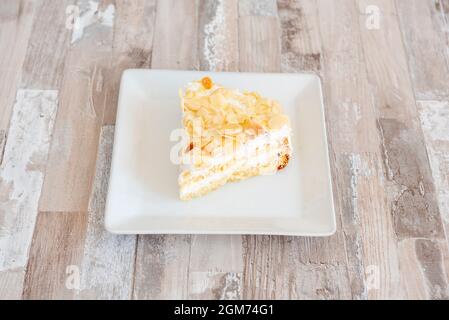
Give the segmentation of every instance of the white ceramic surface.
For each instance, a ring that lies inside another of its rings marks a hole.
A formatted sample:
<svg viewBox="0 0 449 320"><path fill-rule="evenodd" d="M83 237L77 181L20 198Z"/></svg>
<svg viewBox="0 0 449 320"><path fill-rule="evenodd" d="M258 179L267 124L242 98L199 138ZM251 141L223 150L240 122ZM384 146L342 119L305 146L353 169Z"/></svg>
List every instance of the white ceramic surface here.
<svg viewBox="0 0 449 320"><path fill-rule="evenodd" d="M105 226L110 232L129 234L264 234L310 236L327 236L333 234L336 228L329 163L320 77L312 74L215 73L211 72L154 70L131 70L123 72L117 115L113 157L105 215ZM178 142L169 140L172 130L181 127L181 113L178 92L187 82L202 78L206 74L216 82L229 87L256 91L265 96L278 100L292 121L293 133L293 157L287 168L275 175L254 177L241 182L231 183L203 197L187 202L180 201L178 197L178 166L170 162L170 150Z"/></svg>

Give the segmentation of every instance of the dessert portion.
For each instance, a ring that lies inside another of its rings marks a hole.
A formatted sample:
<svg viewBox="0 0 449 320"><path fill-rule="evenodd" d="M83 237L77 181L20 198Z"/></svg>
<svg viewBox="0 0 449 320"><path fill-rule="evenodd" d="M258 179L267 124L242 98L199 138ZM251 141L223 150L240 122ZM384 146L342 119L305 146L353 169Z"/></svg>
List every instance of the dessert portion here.
<svg viewBox="0 0 449 320"><path fill-rule="evenodd" d="M180 199L187 200L204 195L229 182L237 181L259 175L274 174L287 166L292 153L291 140L291 127L288 117L282 113L281 107L278 102L265 98L254 92L242 92L238 90L226 88L214 83L208 76L200 80L190 83L180 92L183 115L183 124L187 138L181 152L181 170L178 180L180 191Z"/></svg>

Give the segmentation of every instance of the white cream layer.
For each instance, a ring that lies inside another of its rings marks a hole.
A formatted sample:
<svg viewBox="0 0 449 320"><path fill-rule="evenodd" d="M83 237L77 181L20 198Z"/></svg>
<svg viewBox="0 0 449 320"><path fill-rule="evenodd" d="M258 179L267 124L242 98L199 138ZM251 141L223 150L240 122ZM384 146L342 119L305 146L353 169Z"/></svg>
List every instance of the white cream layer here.
<svg viewBox="0 0 449 320"><path fill-rule="evenodd" d="M278 131L268 132L259 136L245 144L244 144L237 150L233 153L226 153L218 155L208 160L209 167L197 169L191 164L181 164L181 171L190 171L191 175L195 176L203 174L211 167L227 163L233 159L240 159L251 160L252 157L257 157L257 149L266 146L272 146L277 150L279 146L283 141L283 139L287 138L290 145L290 137L291 129L289 126L285 126Z"/></svg>
<svg viewBox="0 0 449 320"><path fill-rule="evenodd" d="M225 170L208 176L193 184L180 188L181 197L198 191L205 187L209 184L220 180L224 178L228 178L240 167L244 166L248 167L252 167L263 164L267 162L272 158L277 155L277 152L273 153L268 153L262 154L256 157L249 159L246 164L244 158L239 161L236 161L236 163ZM210 168L206 169L209 170Z"/></svg>

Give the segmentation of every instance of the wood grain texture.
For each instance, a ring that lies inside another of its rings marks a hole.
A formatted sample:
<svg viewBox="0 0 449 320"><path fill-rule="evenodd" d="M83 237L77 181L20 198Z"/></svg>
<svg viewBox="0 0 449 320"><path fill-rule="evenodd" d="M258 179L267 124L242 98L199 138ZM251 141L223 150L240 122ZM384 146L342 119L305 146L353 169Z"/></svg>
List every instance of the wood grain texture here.
<svg viewBox="0 0 449 320"><path fill-rule="evenodd" d="M297 238L266 236L245 236L243 242L245 263L243 289L243 299L351 299L351 292L347 275L346 265L335 263L315 263L308 261L303 261L303 255L304 243ZM308 241L315 242L314 238ZM311 246L316 247L316 243ZM320 253L320 258L324 255Z"/></svg>
<svg viewBox="0 0 449 320"><path fill-rule="evenodd" d="M320 31L318 23L318 19L316 1L302 1L280 0L277 3L282 32L281 45L282 49L281 60L281 68L283 72L299 72L310 71L319 72L321 68L321 44Z"/></svg>
<svg viewBox="0 0 449 320"><path fill-rule="evenodd" d="M238 51L238 11L239 1L233 0L229 1L217 0L201 0L199 6L199 18L198 39L200 70L221 71L237 71L239 58Z"/></svg>
<svg viewBox="0 0 449 320"><path fill-rule="evenodd" d="M131 298L132 293L136 236L113 235L104 229L104 214L111 162L114 136L114 126L104 126L101 131L92 193L89 204L86 237L80 268L81 274L80 289L77 295L77 299L127 299Z"/></svg>
<svg viewBox="0 0 449 320"><path fill-rule="evenodd" d="M198 13L196 1L186 0L158 0L155 27L155 32L151 67L159 69L198 69L197 41L198 39ZM177 17L177 19L171 19L171 17Z"/></svg>
<svg viewBox="0 0 449 320"><path fill-rule="evenodd" d="M53 212L49 213L45 212L40 212L38 216L27 268L25 283L23 293L23 299L74 299L79 289L79 278L79 267L83 252L85 235L87 223L87 216L86 212L73 212L69 213ZM72 282L71 277L75 277Z"/></svg>
<svg viewBox="0 0 449 320"><path fill-rule="evenodd" d="M442 8L439 4L439 1L425 1L413 0L408 2L402 1L396 1L397 8L406 51L407 53L410 74L417 99L449 99L449 60L448 49L445 36L448 31L443 29L439 23L437 16L441 15Z"/></svg>
<svg viewBox="0 0 449 320"><path fill-rule="evenodd" d="M447 245L445 242L422 239L408 239L400 242L399 246L401 257L401 267L403 271L401 275L404 282L407 299L448 299L448 266L447 253Z"/></svg>
<svg viewBox="0 0 449 320"><path fill-rule="evenodd" d="M361 191L361 179L367 172L366 164L361 164L361 154L373 152L372 143L373 137L368 128L373 128L373 124L369 121L371 112L367 94L366 75L361 67L363 57L358 40L357 25L358 21L352 5L348 2L337 3L328 1L317 1L317 7L320 33L321 37L323 87L326 101L326 114L330 144L330 153L334 157L331 167L335 179L334 188L336 192L336 211L340 218L340 228L343 234L344 242L338 242L337 248L344 247L348 263L347 268L348 278L352 299L366 299L368 295L366 283L365 255L364 248L367 240L362 232L360 223L362 202L365 197L370 197L365 190ZM367 209L366 215L374 214L373 210ZM338 86L338 90L336 83L346 83Z"/></svg>
<svg viewBox="0 0 449 320"><path fill-rule="evenodd" d="M259 0L108 0L20 1L4 0L0 8L0 230L0 298L127 299L253 299L449 299L449 137L447 132L449 115L449 2L445 0ZM115 236L104 231L103 218L110 166L119 83L124 68L155 68L271 72L315 72L322 78L338 231L334 236L320 239L270 236L205 236L201 235ZM379 28L367 28L373 6L379 8Z"/></svg>
<svg viewBox="0 0 449 320"><path fill-rule="evenodd" d="M445 228L446 240L448 233L448 214L449 210L447 190L448 186L446 177L448 172L447 161L448 154L446 129L447 125L447 109L449 86L449 34L447 12L448 5L447 1L412 1L407 7L397 1L397 8L409 66L414 92L417 99L418 110L424 135L426 147L438 199L439 209ZM422 17L419 24L414 21L418 16ZM431 46L432 50L425 50Z"/></svg>
<svg viewBox="0 0 449 320"><path fill-rule="evenodd" d="M0 298L20 298L28 257L28 253L32 238L38 209L38 203L44 177L45 169L58 103L58 96L56 91L18 90L8 135L10 138L7 142L3 161L0 170Z"/></svg>
<svg viewBox="0 0 449 320"><path fill-rule="evenodd" d="M66 26L67 16L65 15L67 7L75 4L75 0L64 0L55 2L51 0L42 0L37 2L39 5L35 14L36 18L32 26L32 32L29 39L22 75L21 86L30 89L59 89L62 80L65 57L69 48L70 34L70 30Z"/></svg>
<svg viewBox="0 0 449 320"><path fill-rule="evenodd" d="M424 276L426 280L427 288L427 293L430 299L441 299L448 300L449 298L448 274L447 270L448 264L448 256L447 254L448 250L447 243L433 240L421 239L417 239L415 245L416 255L420 263L420 267L424 272Z"/></svg>
<svg viewBox="0 0 449 320"><path fill-rule="evenodd" d="M26 49L28 45L32 31L32 27L37 8L37 3L32 1L22 2L14 0L3 0L0 10L0 49L0 72L2 76L0 79L0 130L7 130L9 123L12 109L16 95L17 89L20 83L21 73L26 53Z"/></svg>
<svg viewBox="0 0 449 320"><path fill-rule="evenodd" d="M121 77L124 70L130 68L149 68L151 64L154 30L154 26L156 11L156 0L125 0L116 2L116 14L114 24L114 35L112 53L112 62L111 67L105 71L105 76L108 80L105 84L106 97L104 114L103 119L103 124L108 125L115 124L116 111L118 100L118 95Z"/></svg>
<svg viewBox="0 0 449 320"><path fill-rule="evenodd" d="M277 17L277 5L276 0L239 0L239 14L241 17L246 16L268 16Z"/></svg>
<svg viewBox="0 0 449 320"><path fill-rule="evenodd" d="M280 61L280 40L279 42L280 27L278 19L274 17L266 16L244 16L239 19L239 49L240 71L274 72L279 71Z"/></svg>
<svg viewBox="0 0 449 320"><path fill-rule="evenodd" d="M398 239L403 241L407 239L416 237L428 241L444 238L444 232L430 168L421 127L418 121L418 114L411 80L408 70L406 54L403 44L396 9L393 3L388 1L359 1L360 10L369 5L377 5L383 14L381 30L388 30L388 32L370 32L365 27L365 18L360 21L362 40L369 80L375 94L374 102L378 115L378 126L381 139L381 146L385 178L394 230ZM399 245L399 265L403 266L408 262L402 260L403 254L400 249L404 248ZM441 251L433 257L442 256L447 248L432 247L435 251ZM445 277L444 272L438 269L434 269L440 273L440 277ZM379 47L385 48L380 52L374 54ZM406 287L407 280L403 279L402 284ZM425 265L418 266L425 272Z"/></svg>
<svg viewBox="0 0 449 320"><path fill-rule="evenodd" d="M351 284L353 298L360 299L401 298L401 286L397 276L399 272L395 235L387 205L388 200L385 190L382 166L382 159L379 148L380 138L376 132L375 111L372 101L371 89L368 80L364 52L360 38L358 10L352 1L342 1L338 3L324 0L319 0L318 7L324 60L323 73L324 89L327 100L328 129L330 137L331 154L335 154L335 165L337 200L337 211L341 212L342 226L345 237L345 245L348 258L348 272ZM369 285L370 276L373 272L377 281L373 286ZM375 198L375 203L368 200ZM377 230L383 230L380 234Z"/></svg>
<svg viewBox="0 0 449 320"><path fill-rule="evenodd" d="M441 30L443 30L443 32L442 37L445 38L447 56L449 56L449 33L448 29L449 23L449 4L447 0L437 0L439 1L435 1L435 5L436 11L440 11L438 12L440 13L433 16L437 21L439 25Z"/></svg>
<svg viewBox="0 0 449 320"><path fill-rule="evenodd" d="M153 236L139 236L136 257L135 275L133 297L135 299L186 299L188 295L189 274L188 272L190 256L190 249L191 237L188 235L157 235Z"/></svg>
<svg viewBox="0 0 449 320"><path fill-rule="evenodd" d="M52 142L43 191L39 207L40 211L49 212L86 212L89 199L94 171L101 124L103 119L106 98L108 91L105 84L107 72L111 66L111 59L113 32L113 26L106 26L98 20L83 31L82 37L73 43L66 58L60 93L60 106L56 121L54 138ZM81 1L77 3L81 9L80 19L92 9L89 1ZM102 6L107 7L105 1Z"/></svg>
<svg viewBox="0 0 449 320"><path fill-rule="evenodd" d="M242 236L192 236L190 252L189 270L188 297L194 299L240 299L242 295L243 254L242 249Z"/></svg>
<svg viewBox="0 0 449 320"><path fill-rule="evenodd" d="M374 93L374 101L378 114L378 127L382 142L383 158L388 188L392 203L391 212L394 222L395 232L399 238L414 237L431 237L439 238L444 237L440 215L437 204L435 190L427 157L423 134L418 121L418 115L411 82L407 70L407 62L394 4L389 0L380 1L358 1L361 9L369 5L377 5L383 13L382 27L386 32L371 32L365 28L365 19L361 19L361 37L364 50L369 80ZM385 49L376 52L380 46Z"/></svg>
<svg viewBox="0 0 449 320"><path fill-rule="evenodd" d="M432 171L433 178L437 191L439 207L445 227L446 235L446 239L449 231L449 129L449 101L418 101L418 108L422 126L426 142L427 151Z"/></svg>

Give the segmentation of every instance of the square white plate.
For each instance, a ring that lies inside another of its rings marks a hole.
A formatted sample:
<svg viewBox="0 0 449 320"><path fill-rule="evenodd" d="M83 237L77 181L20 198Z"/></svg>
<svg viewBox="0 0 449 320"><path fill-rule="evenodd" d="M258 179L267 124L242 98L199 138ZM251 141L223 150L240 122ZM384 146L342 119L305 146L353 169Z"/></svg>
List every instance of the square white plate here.
<svg viewBox="0 0 449 320"><path fill-rule="evenodd" d="M153 70L131 70L123 72L118 107L112 164L105 215L105 226L110 232L125 234L257 234L315 236L329 236L336 230L321 84L319 77L311 74L216 73L212 72ZM179 201L177 184L178 166L170 162L170 150L178 141L170 141L170 133L181 126L181 113L178 92L186 83L201 78L206 75L210 76L214 82L233 88L258 92L264 96L278 100L291 120L293 129L293 157L286 169L275 175L254 177L244 181L229 184L203 197L187 202Z"/></svg>

